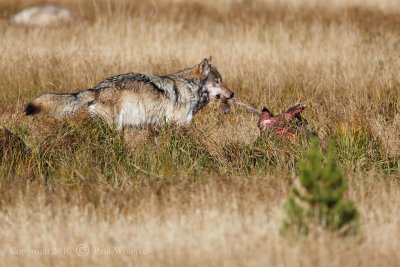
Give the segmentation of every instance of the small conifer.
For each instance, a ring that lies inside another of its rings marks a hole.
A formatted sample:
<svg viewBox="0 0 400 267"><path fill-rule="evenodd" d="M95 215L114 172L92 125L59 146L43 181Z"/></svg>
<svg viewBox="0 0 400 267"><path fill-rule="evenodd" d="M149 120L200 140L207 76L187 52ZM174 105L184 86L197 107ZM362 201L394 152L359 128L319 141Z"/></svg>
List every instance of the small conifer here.
<svg viewBox="0 0 400 267"><path fill-rule="evenodd" d="M353 202L342 199L347 188L345 180L341 171L336 162L331 145L326 161L323 163L323 157L318 147L318 142L314 141L310 152L308 152L300 164L299 168L300 172L300 177L294 184L285 204L285 209L287 213L287 218L284 222L283 227L284 232L292 230L302 234L308 234L310 230L315 227L321 227L345 235L357 232L358 219L359 214Z"/></svg>

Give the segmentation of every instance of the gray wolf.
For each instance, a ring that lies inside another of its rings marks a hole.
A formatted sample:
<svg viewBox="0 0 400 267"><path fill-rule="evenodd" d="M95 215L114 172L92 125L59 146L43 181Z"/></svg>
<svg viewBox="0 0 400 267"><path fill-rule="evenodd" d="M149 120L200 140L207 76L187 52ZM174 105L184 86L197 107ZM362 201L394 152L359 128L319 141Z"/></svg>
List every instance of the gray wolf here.
<svg viewBox="0 0 400 267"><path fill-rule="evenodd" d="M64 94L43 94L26 105L24 114L31 115L42 113L61 119L72 115L80 109L85 108L94 117L100 117L108 122L116 125L118 129L122 130L126 127L141 128L147 125L154 126L172 122L179 124L188 124L196 113L209 103L210 99L220 99L225 101L234 97L234 93L223 83L222 77L210 59L205 58L199 64L175 73L162 76L149 75L136 73L127 73L111 77L101 82L92 88L82 90L76 93Z"/></svg>

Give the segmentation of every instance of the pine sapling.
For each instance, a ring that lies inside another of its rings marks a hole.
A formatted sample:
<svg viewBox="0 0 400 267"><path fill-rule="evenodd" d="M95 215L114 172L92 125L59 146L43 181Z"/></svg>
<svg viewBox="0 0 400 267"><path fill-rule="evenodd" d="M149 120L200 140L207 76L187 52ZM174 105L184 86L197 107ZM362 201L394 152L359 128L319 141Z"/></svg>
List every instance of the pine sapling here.
<svg viewBox="0 0 400 267"><path fill-rule="evenodd" d="M330 148L326 160L323 160L323 156L318 147L318 142L314 141L312 147L311 151L306 154L299 167L300 175L299 179L295 182L285 204L285 208L287 216L282 229L285 233L289 230L304 234L308 234L313 228L320 227L344 235L356 233L358 226L358 220L359 214L353 202L343 199L343 195L347 189L346 183L342 173L336 162L332 145Z"/></svg>

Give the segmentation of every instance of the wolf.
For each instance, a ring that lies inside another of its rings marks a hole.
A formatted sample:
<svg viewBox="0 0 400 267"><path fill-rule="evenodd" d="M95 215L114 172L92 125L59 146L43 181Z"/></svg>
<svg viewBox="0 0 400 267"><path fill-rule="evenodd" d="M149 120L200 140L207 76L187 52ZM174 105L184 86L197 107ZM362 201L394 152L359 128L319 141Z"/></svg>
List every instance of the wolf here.
<svg viewBox="0 0 400 267"><path fill-rule="evenodd" d="M196 113L209 103L210 99L220 99L224 101L234 98L234 94L224 83L221 75L211 61L211 57L204 59L193 67L171 74L160 76L135 73L126 73L108 78L91 88L68 94L54 94L50 93L41 95L27 104L24 111L26 115L34 115L42 113L61 119L72 115L82 108L86 108L92 117L99 117L110 123L116 125L117 129L122 130L126 127L130 127L139 129L145 126L157 126L167 123L188 124Z"/></svg>

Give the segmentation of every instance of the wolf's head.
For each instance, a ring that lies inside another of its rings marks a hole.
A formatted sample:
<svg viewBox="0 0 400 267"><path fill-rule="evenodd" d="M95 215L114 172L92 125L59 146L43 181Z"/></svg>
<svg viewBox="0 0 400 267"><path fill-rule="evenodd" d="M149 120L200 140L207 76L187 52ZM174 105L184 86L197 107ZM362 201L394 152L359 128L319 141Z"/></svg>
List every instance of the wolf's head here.
<svg viewBox="0 0 400 267"><path fill-rule="evenodd" d="M200 74L201 78L200 78L202 86L203 93L207 94L209 98L220 99L230 99L234 97L234 93L223 83L222 77L215 66L211 62L211 56L209 59L205 58L198 66L198 70Z"/></svg>

